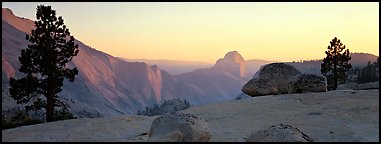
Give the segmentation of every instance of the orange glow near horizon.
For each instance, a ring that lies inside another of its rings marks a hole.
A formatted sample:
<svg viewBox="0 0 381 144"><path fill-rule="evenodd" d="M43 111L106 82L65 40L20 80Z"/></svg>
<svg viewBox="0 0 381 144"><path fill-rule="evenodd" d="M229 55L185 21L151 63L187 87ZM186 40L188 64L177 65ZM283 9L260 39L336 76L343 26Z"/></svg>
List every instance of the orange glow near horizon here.
<svg viewBox="0 0 381 144"><path fill-rule="evenodd" d="M35 19L35 9L38 4L51 5L53 9L57 10L57 15L62 16L71 33L79 40L94 48L114 56L135 59L162 59L192 61L197 61L211 63L224 56L227 52L237 50L246 60L253 59L260 59L278 61L293 61L321 59L325 57L324 51L326 51L330 41L335 37L339 38L350 52L359 52L370 53L378 56L379 50L379 3L375 2L362 3L358 2L354 3L348 2L330 3L300 3L296 2L286 3L241 2L237 3L230 2L192 3L150 3L146 2L138 3L127 2L122 3L22 3L3 2L3 7L11 8L17 16Z"/></svg>

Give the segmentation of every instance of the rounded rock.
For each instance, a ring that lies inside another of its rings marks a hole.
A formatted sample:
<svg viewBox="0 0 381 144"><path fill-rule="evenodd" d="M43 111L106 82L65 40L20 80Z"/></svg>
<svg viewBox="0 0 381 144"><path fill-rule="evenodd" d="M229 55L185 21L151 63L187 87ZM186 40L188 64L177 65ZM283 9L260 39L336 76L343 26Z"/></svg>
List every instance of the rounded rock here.
<svg viewBox="0 0 381 144"><path fill-rule="evenodd" d="M210 130L206 122L202 119L198 117L188 113L179 113L174 112L170 113L167 113L156 118L153 122L150 129L148 141L172 142L205 142L209 141L211 137Z"/></svg>
<svg viewBox="0 0 381 144"><path fill-rule="evenodd" d="M312 142L313 140L308 136L302 132L298 129L290 125L286 125L280 124L278 125L274 125L264 130L260 130L250 136L249 137L246 141L247 142Z"/></svg>

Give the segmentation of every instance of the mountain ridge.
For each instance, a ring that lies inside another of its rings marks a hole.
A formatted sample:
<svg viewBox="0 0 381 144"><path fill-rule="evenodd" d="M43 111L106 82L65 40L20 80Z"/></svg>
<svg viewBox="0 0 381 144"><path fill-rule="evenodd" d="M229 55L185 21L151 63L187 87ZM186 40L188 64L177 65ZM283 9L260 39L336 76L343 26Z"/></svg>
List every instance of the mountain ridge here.
<svg viewBox="0 0 381 144"><path fill-rule="evenodd" d="M72 99L77 103L72 106L71 110L76 114L86 110L106 116L117 115L123 113L134 113L154 104L160 103L165 100L177 98L186 100L194 104L210 103L234 98L230 91L233 88L221 89L221 85L225 84L213 82L209 85L198 86L191 78L190 81L184 80L183 77L170 74L156 66L150 66L143 62L127 62L118 58L90 47L76 39L75 41L78 45L79 53L72 61L67 64L70 67L77 67L79 72L73 83L64 80L63 91L58 95ZM12 100L6 91L9 87L9 77L14 76L19 77L24 75L17 70L20 66L18 59L21 49L26 48L29 42L25 38L25 32L31 28L32 21L15 16L3 8L3 15L10 16L2 19L2 41L2 70L3 102L2 110L10 109L12 105L3 104ZM208 77L214 77L214 80L221 80L234 83L234 89L239 90L240 84L244 81L235 79L233 75L223 72L210 71L209 69L205 69L207 75L202 76L197 80L202 80Z"/></svg>

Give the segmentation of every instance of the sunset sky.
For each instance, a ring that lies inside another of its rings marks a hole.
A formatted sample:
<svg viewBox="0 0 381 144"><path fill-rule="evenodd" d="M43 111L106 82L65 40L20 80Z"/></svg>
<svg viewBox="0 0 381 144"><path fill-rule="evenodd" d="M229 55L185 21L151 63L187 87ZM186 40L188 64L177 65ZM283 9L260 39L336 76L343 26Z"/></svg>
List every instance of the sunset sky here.
<svg viewBox="0 0 381 144"><path fill-rule="evenodd" d="M2 2L2 7L11 9L15 15L35 20L36 7L40 4L51 5L53 9L57 11L57 15L63 17L65 23L73 36L91 47L115 56L136 59L140 58L149 59L162 59L194 61L213 63L230 51L236 50L246 59L259 59L279 61L291 61L323 59L329 43L334 37L338 37L351 52L361 52L370 53L378 56L379 50L379 2L362 3L358 2L341 3L295 3L261 3L257 2L247 3L243 2L235 3L230 2L192 3L151 3L147 2L135 3L130 2L118 3L91 3L67 2L45 3L13 2Z"/></svg>

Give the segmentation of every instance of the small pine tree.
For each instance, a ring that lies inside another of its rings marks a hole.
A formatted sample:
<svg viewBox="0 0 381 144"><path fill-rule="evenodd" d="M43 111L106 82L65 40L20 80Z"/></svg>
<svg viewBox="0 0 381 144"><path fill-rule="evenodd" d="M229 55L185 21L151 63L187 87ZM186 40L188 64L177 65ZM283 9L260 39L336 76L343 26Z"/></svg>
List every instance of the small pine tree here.
<svg viewBox="0 0 381 144"><path fill-rule="evenodd" d="M327 79L328 87L327 85L328 90L335 90L339 84L346 82L347 76L346 72L352 67L350 63L348 63L351 58L349 55L350 54L349 49L345 49L345 45L342 44L339 39L335 37L331 42L330 40L330 46L328 46L328 50L326 51L325 52L326 56L323 60L323 61L321 65L321 73L328 78Z"/></svg>
<svg viewBox="0 0 381 144"><path fill-rule="evenodd" d="M26 38L30 43L26 49L22 49L19 59L21 65L20 72L25 73L26 77L20 79L10 78L10 84L11 88L9 90L10 96L19 104L26 103L30 104L25 106L26 111L31 110L37 111L43 108L46 110L46 121L48 122L67 117L71 118L72 116L68 111L68 104L60 100L57 94L62 91L63 81L66 77L72 83L79 71L75 68L71 69L66 67L66 63L72 60L72 58L78 54L78 45L74 43L74 37L70 35L69 29L67 29L61 16L57 18L56 15L56 11L51 9L51 6L38 5L37 9L35 25L36 29L31 31L31 35L26 35ZM55 113L55 107L62 108ZM27 103L32 100L33 104L31 104ZM41 97L42 94L45 97Z"/></svg>

